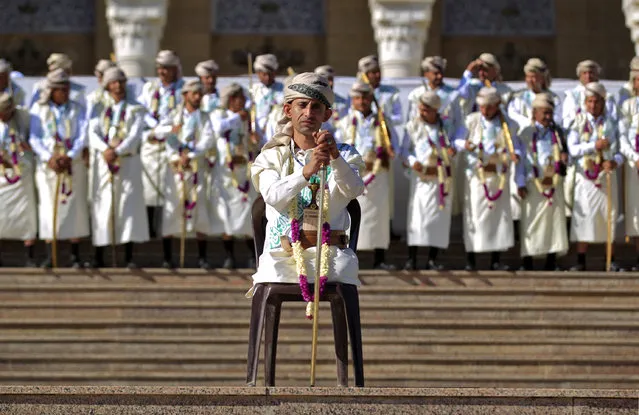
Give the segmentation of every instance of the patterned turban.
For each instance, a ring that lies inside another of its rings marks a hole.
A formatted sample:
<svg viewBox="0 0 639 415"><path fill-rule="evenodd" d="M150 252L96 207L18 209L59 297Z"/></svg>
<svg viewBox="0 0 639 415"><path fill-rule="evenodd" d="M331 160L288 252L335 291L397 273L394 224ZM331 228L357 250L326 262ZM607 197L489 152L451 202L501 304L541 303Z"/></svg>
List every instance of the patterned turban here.
<svg viewBox="0 0 639 415"><path fill-rule="evenodd" d="M316 68L315 67L314 73L318 75L322 76L326 78L330 78L334 77L334 70L332 66L328 65L324 65Z"/></svg>
<svg viewBox="0 0 639 415"><path fill-rule="evenodd" d="M119 67L113 66L115 67L111 67L104 71L102 79L102 87L106 89L110 82L118 81L127 81L126 75Z"/></svg>
<svg viewBox="0 0 639 415"><path fill-rule="evenodd" d="M423 72L439 71L443 73L446 69L447 65L447 60L439 56L431 56L423 59L421 63L421 68Z"/></svg>
<svg viewBox="0 0 639 415"><path fill-rule="evenodd" d="M279 67L278 61L276 56L272 54L264 54L262 55L258 55L255 59L254 65L255 71L260 72L276 72Z"/></svg>
<svg viewBox="0 0 639 415"><path fill-rule="evenodd" d="M192 79L185 82L183 87L182 90L182 94L184 94L188 92L204 92L204 88L203 85L199 79Z"/></svg>
<svg viewBox="0 0 639 415"><path fill-rule="evenodd" d="M603 84L602 84L598 82L591 82L585 85L585 93L587 97L594 96L598 96L605 100L607 95L607 92Z"/></svg>
<svg viewBox="0 0 639 415"><path fill-rule="evenodd" d="M373 93L373 89L369 84L359 80L357 80L351 87L350 91L349 92L350 97L358 97L371 94Z"/></svg>
<svg viewBox="0 0 639 415"><path fill-rule="evenodd" d="M70 70L72 66L72 61L69 56L63 53L52 53L47 60L48 70L51 71L58 69Z"/></svg>
<svg viewBox="0 0 639 415"><path fill-rule="evenodd" d="M102 59L100 60L99 60L94 69L94 73L96 77L101 76L103 76L106 70L117 66L113 61L106 59Z"/></svg>
<svg viewBox="0 0 639 415"><path fill-rule="evenodd" d="M479 92L476 99L477 104L480 106L499 104L501 102L501 98L496 88L492 87L482 87Z"/></svg>
<svg viewBox="0 0 639 415"><path fill-rule="evenodd" d="M244 91L243 87L239 84L234 82L224 87L221 92L221 106L224 108L228 108L229 99L234 96L238 95L240 92L244 96Z"/></svg>
<svg viewBox="0 0 639 415"><path fill-rule="evenodd" d="M536 95L532 102L532 107L535 108L549 109L554 110L555 106L554 100L551 94L547 93L541 93Z"/></svg>
<svg viewBox="0 0 639 415"><path fill-rule="evenodd" d="M290 102L298 98L309 98L314 99L324 104L326 107L331 108L334 101L334 94L326 78L311 72L306 72L295 75L286 85L284 92L284 102Z"/></svg>
<svg viewBox="0 0 639 415"><path fill-rule="evenodd" d="M366 73L374 70L379 69L379 63L377 55L369 55L358 60L358 71L362 73Z"/></svg>
<svg viewBox="0 0 639 415"><path fill-rule="evenodd" d="M217 63L213 60L207 60L198 63L195 68L195 73L200 77L210 76L214 76L219 71L219 67Z"/></svg>
<svg viewBox="0 0 639 415"><path fill-rule="evenodd" d="M600 76L601 72L601 66L596 62L592 60L585 60L578 63L576 71L576 72L578 78L583 72L590 71L594 72L597 76Z"/></svg>
<svg viewBox="0 0 639 415"><path fill-rule="evenodd" d="M495 67L498 72L502 71L501 70L501 67L497 59L494 54L488 53L482 53L479 57L478 59L484 63L484 65Z"/></svg>
<svg viewBox="0 0 639 415"><path fill-rule="evenodd" d="M61 68L54 70L49 72L46 77L46 87L51 89L60 88L68 85L70 81L69 76L65 70Z"/></svg>
<svg viewBox="0 0 639 415"><path fill-rule="evenodd" d="M157 66L174 67L180 67L180 60L178 56L174 51L170 50L163 50L157 53L156 62Z"/></svg>
<svg viewBox="0 0 639 415"><path fill-rule="evenodd" d="M438 94L434 91L429 90L423 93L420 97L420 102L425 105L436 110L439 110L441 106L441 99Z"/></svg>

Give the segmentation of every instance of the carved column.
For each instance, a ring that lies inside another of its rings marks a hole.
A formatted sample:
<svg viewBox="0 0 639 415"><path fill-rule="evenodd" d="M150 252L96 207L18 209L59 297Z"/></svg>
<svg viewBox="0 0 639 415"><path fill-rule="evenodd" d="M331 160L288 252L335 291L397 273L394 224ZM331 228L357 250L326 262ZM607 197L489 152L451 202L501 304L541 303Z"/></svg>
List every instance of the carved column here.
<svg viewBox="0 0 639 415"><path fill-rule="evenodd" d="M432 16L432 7L436 0L369 0L372 24L375 34L375 38L378 45L378 56L384 77L405 77L416 76L420 74L420 63Z"/></svg>
<svg viewBox="0 0 639 415"><path fill-rule="evenodd" d="M164 30L167 14L168 0L106 0L106 15L117 61L128 77L152 76L154 72L154 62Z"/></svg>
<svg viewBox="0 0 639 415"><path fill-rule="evenodd" d="M635 55L639 56L639 0L622 0L622 9L625 15L626 25L629 29L631 34L631 39L635 47Z"/></svg>

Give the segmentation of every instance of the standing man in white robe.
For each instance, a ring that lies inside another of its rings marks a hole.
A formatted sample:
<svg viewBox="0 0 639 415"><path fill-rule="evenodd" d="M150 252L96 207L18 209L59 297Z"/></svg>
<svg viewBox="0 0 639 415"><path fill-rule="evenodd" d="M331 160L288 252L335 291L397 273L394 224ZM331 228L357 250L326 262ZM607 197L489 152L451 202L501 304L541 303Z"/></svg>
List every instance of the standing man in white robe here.
<svg viewBox="0 0 639 415"><path fill-rule="evenodd" d="M252 204L257 195L250 183L250 166L258 155L260 148L259 138L256 133L251 133L249 126L249 115L245 108L246 98L242 86L236 83L232 83L223 89L221 107L213 113L212 117L214 133L216 137L215 150L218 159L213 170L215 193L215 203L210 206L218 213L214 216L223 222L223 242L225 254L224 268L233 270L236 266L234 250L234 240L239 238L244 240L249 251L249 258L248 268L255 268L255 261L251 211Z"/></svg>
<svg viewBox="0 0 639 415"><path fill-rule="evenodd" d="M467 271L476 271L476 253L491 252L491 270L505 270L509 268L500 263L500 252L506 251L514 245L514 227L509 196L511 192L510 169L515 169L515 183L522 188L525 181L522 163L517 162L523 157L523 149L516 133L516 123L505 117L506 124L512 139L513 152L510 151L506 134L503 130L500 115L501 97L496 88L484 87L478 92L477 101L480 111L466 117L466 125L457 132L456 146L460 150L464 150L466 161L466 176L463 215L463 227L464 243L467 254Z"/></svg>
<svg viewBox="0 0 639 415"><path fill-rule="evenodd" d="M69 78L72 76L72 67L73 63L70 57L63 53L52 53L47 60L48 71L51 72L61 69L65 71ZM84 109L86 106L86 91L84 86L70 79L69 81L70 89L70 100L80 104ZM37 103L42 92L46 90L46 80L44 80L35 84L33 91L28 103L28 107L30 108Z"/></svg>
<svg viewBox="0 0 639 415"><path fill-rule="evenodd" d="M9 62L3 59L0 59L0 92L4 92L10 94L13 98L13 105L20 107L25 106L25 91L17 84L11 79L12 66Z"/></svg>
<svg viewBox="0 0 639 415"><path fill-rule="evenodd" d="M625 159L624 163L625 177L624 187L625 205L625 230L626 236L634 239L637 255L637 260L636 265L631 269L634 271L639 271L639 117L636 113L632 119L632 123L627 133L620 136L620 150ZM624 106L631 101L635 101L637 97L633 97L624 102Z"/></svg>
<svg viewBox="0 0 639 415"><path fill-rule="evenodd" d="M182 231L189 237L196 236L198 248L198 266L203 269L210 269L206 252L207 242L206 238L212 228L208 199L208 183L206 163L206 154L214 144L214 137L209 114L200 110L204 89L199 80L190 80L185 83L182 89L183 103L168 117L166 122L155 129L155 136L167 142L166 157L171 166L165 170L163 186L165 193L165 201L162 231L163 239L164 268L173 269L172 252L172 237L182 237Z"/></svg>
<svg viewBox="0 0 639 415"><path fill-rule="evenodd" d="M477 95L482 88L488 85L496 89L501 99L501 104L505 110L510 99L512 89L501 80L501 67L495 55L488 53L482 53L478 58L470 62L463 74L459 84L457 88L459 93L460 101L459 105L463 116L465 117L474 112L478 111L476 100Z"/></svg>
<svg viewBox="0 0 639 415"><path fill-rule="evenodd" d="M614 242L615 226L618 214L617 189L617 168L623 164L623 157L619 152L619 138L617 122L606 110L606 101L607 93L605 87L596 81L584 85L585 111L578 114L574 120L567 138L569 152L574 161L576 170L574 196L574 203L571 227L571 240L577 242L578 262L571 270L576 271L586 271L586 255L589 243L605 244L607 240L608 218L607 192L612 191L612 238ZM610 271L621 271L613 256ZM611 175L611 190L607 185L607 174Z"/></svg>
<svg viewBox="0 0 639 415"><path fill-rule="evenodd" d="M201 110L205 112L210 113L217 109L220 105L220 94L216 86L219 69L219 66L215 60L207 60L198 63L195 68L195 73L199 78L204 88L204 95L202 99Z"/></svg>
<svg viewBox="0 0 639 415"><path fill-rule="evenodd" d="M0 217L0 240L20 240L25 242L25 267L35 267L34 254L34 246L37 235L37 203L34 179L34 158L32 150L28 142L29 137L30 115L27 109L16 108L13 95L3 91L0 95L0 144L1 148L0 173L0 209L3 213Z"/></svg>
<svg viewBox="0 0 639 415"><path fill-rule="evenodd" d="M162 209L165 199L163 186L168 164L166 149L167 143L156 135L153 129L160 123L164 123L168 118L170 113L175 110L182 101L182 95L181 91L184 84L181 67L180 60L176 53L170 50L161 50L156 57L156 64L158 79L145 83L138 100L147 110L151 117L147 117L146 122L147 129L144 133L140 152L142 161L143 172L142 176L143 180L145 202L149 224L149 233L152 239L161 234L162 227L161 220L163 216Z"/></svg>
<svg viewBox="0 0 639 415"><path fill-rule="evenodd" d="M110 95L103 86L103 75L106 70L117 66L114 62L108 59L100 59L97 63L94 69L94 73L99 87L87 94L86 98L87 104L87 121L94 117L93 109L97 106L102 105L106 105Z"/></svg>
<svg viewBox="0 0 639 415"><path fill-rule="evenodd" d="M629 81L619 92L619 108L620 112L619 117L619 129L622 136L626 135L635 117L639 112L639 57L635 57L631 63L631 69L629 75Z"/></svg>
<svg viewBox="0 0 639 415"><path fill-rule="evenodd" d="M383 141L378 115L372 109L373 97L373 91L370 85L361 81L356 81L351 88L350 95L352 107L347 116L338 122L338 126L335 136L339 141L355 148L363 157L365 163L364 180L366 190L358 199L361 209L361 219L358 243L358 251L374 250L374 269L392 270L396 268L392 265L385 262L385 252L388 248L390 243L390 207L391 189L389 168L391 159L391 154L397 146L395 135L391 136L390 149Z"/></svg>
<svg viewBox="0 0 639 415"><path fill-rule="evenodd" d="M533 108L532 104L535 98L539 94L547 94L551 95L555 107L554 118L556 125L561 126L562 122L560 102L561 98L550 90L551 82L551 76L550 71L545 62L538 58L530 58L524 67L526 88L514 92L508 106L508 116L513 120L518 123L520 128L528 127L531 123Z"/></svg>
<svg viewBox="0 0 639 415"><path fill-rule="evenodd" d="M53 237L53 229L56 224L58 241L71 240L71 266L78 269L84 265L80 262L79 247L80 240L89 236L89 214L87 200L87 171L82 155L85 144L84 138L86 131L85 108L76 102L69 99L70 89L69 75L61 68L47 74L45 89L40 94L38 102L31 107L30 134L30 144L36 155L36 182L38 193L39 237L47 242L48 256L42 266L49 269L52 265L51 241ZM56 200L58 204L57 211L58 216L55 225L53 214ZM56 180L60 180L59 194L56 195Z"/></svg>
<svg viewBox="0 0 639 415"><path fill-rule="evenodd" d="M345 232L349 225L349 218L346 208L350 201L363 193L364 185L358 173L362 166L362 159L351 146L344 144L337 145L331 133L326 131L318 132L322 123L330 118L334 95L325 78L312 73L302 73L295 76L285 92L283 127L264 147L251 169L253 183L265 200L267 224L264 250L260 256L257 272L253 276L254 284L268 282L306 285L300 276L300 269L305 269L308 284L315 281L316 258L315 233L304 229L304 209L311 203L312 195L309 182L316 180L321 166L331 167L327 174L329 214L327 221L330 226L327 279L331 282L359 285L358 273L359 267L357 255L345 245ZM310 246L303 242L300 258L293 256L291 226L293 220L298 220L300 241L312 241Z"/></svg>
<svg viewBox="0 0 639 415"><path fill-rule="evenodd" d="M565 130L569 130L577 115L586 112L585 104L586 98L586 90L585 86L589 83L594 82L598 82L600 78L602 69L598 63L592 60L586 60L580 62L577 66L576 73L579 80L579 85L572 89L565 92L565 97L563 103L562 113L563 121L563 126ZM611 119L618 120L617 105L613 96L608 94L606 98L606 112Z"/></svg>
<svg viewBox="0 0 639 415"><path fill-rule="evenodd" d="M402 154L412 170L408 208L407 240L409 252L409 258L404 269L417 270L417 251L419 246L429 247L427 270L440 270L444 268L435 262L440 249L447 249L449 244L454 186L452 174L452 161L456 152L449 139L455 131L451 118L445 119L440 115L441 97L433 90L423 92L418 109L420 114L407 122L405 129L405 134L402 147Z"/></svg>
<svg viewBox="0 0 639 415"><path fill-rule="evenodd" d="M262 142L266 142L271 137L266 137L267 124L269 117L274 107L283 105L284 99L284 85L280 82L276 81L275 75L279 67L276 55L271 54L265 54L256 56L253 66L258 78L259 82L254 83L252 90L250 91L251 99L250 105L254 106L256 126L252 126L252 130L259 135Z"/></svg>
<svg viewBox="0 0 639 415"><path fill-rule="evenodd" d="M335 131L337 122L344 117L348 113L349 105L348 99L334 92L335 99L333 105L331 118L326 122L322 124L322 129L333 132ZM330 87L334 91L334 78L335 72L332 66L328 65L323 65L315 68L314 73L328 79Z"/></svg>
<svg viewBox="0 0 639 415"><path fill-rule="evenodd" d="M130 269L137 268L133 260L133 243L141 243L149 240L146 212L144 205L141 164L139 151L144 125L145 109L135 101L134 97L127 96L127 79L121 68L111 67L104 72L102 79L102 87L109 96L108 103L100 103L95 108L95 116L89 121L89 147L96 155L92 168L96 173L96 180L92 181L94 199L91 207L93 244L95 248L95 254L92 265L95 269L104 267L103 247L114 244L125 244L125 262Z"/></svg>
<svg viewBox="0 0 639 415"><path fill-rule="evenodd" d="M519 191L523 195L521 209L521 255L523 259L522 270L529 271L533 269L533 257L546 256L545 270L550 271L558 270L556 256L566 254L569 248L563 190L563 178L566 173L566 164L568 160L568 153L562 142L558 126L553 122L555 105L555 96L545 93L537 93L532 102L532 123L524 127L519 133L519 137L526 149L526 156L522 163L525 168L526 178L525 188Z"/></svg>

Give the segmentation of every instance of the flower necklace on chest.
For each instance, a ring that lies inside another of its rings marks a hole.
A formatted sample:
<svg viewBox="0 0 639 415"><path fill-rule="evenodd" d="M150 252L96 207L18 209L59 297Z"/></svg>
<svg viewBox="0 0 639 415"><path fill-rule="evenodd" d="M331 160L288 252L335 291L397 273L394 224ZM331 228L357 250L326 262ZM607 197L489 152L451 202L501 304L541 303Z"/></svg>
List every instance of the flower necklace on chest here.
<svg viewBox="0 0 639 415"><path fill-rule="evenodd" d="M231 183L238 191L242 193L242 202L248 202L248 194L250 187L249 179L250 171L250 167L253 160L253 152L249 151L248 154L248 160L245 179L240 185L235 170L235 164L233 161L231 141L232 129L228 129L223 135L225 142L225 153L226 151L225 163L231 174ZM239 145L245 148L244 144L248 139L250 132L250 122L248 127L245 131L247 132L238 131L241 142ZM243 121L241 125L242 126L241 130L244 130L245 123Z"/></svg>
<svg viewBox="0 0 639 415"><path fill-rule="evenodd" d="M183 204L185 219L192 219L195 208L197 204L198 194L199 175L198 170L198 160L193 158L190 162L191 175L190 178L191 183L190 196L185 196ZM192 135L192 140L188 140L190 136L183 137L184 114L185 109L181 106L179 110L178 116L174 126L178 128L177 135L179 145L178 152L181 157L185 152L187 153L197 146L198 136L200 125L197 124L191 133ZM182 186L187 186L189 180L186 180L186 170L180 161L177 169ZM190 113L191 119L199 120L195 117L201 117L201 112L197 110Z"/></svg>
<svg viewBox="0 0 639 415"><path fill-rule="evenodd" d="M603 152L598 150L597 149L594 159L591 155L587 154L583 156L584 165L583 165L585 177L594 182L596 187L601 187L599 177L602 170L603 158ZM587 143L591 140L593 131L588 118L586 118L581 139L582 142ZM597 139L604 138L604 118L602 117L595 122L596 136Z"/></svg>
<svg viewBox="0 0 639 415"><path fill-rule="evenodd" d="M72 147L71 134L71 115L67 112L66 108L60 109L61 113L59 117L63 118L64 132L64 137L60 137L59 130L58 121L50 106L47 106L47 113L46 118L48 118L52 136L53 136L55 141L54 146L53 153L65 156ZM63 175L61 185L61 203L65 205L73 192L72 183L72 166L70 166L66 172L60 173Z"/></svg>
<svg viewBox="0 0 639 415"><path fill-rule="evenodd" d="M160 101L160 87L158 86L154 91L151 102L151 110L153 117L157 120L159 120L160 114L159 115ZM168 101L168 106L169 112L176 107L176 92L175 83L170 86L170 95Z"/></svg>
<svg viewBox="0 0 639 415"><path fill-rule="evenodd" d="M114 111L113 106L108 106L104 113L103 122L104 127L103 132L103 140L112 150L118 147L124 139L126 131L126 117L127 103L124 102L119 113L119 121L116 127L113 124ZM108 168L111 173L115 174L119 172L120 166L118 161L108 164ZM110 133L113 129L114 133Z"/></svg>
<svg viewBox="0 0 639 415"><path fill-rule="evenodd" d="M15 114L9 122L8 126L8 135L9 141L8 145L9 149L9 156L11 160L13 174L9 176L4 165L4 159L7 153L3 151L0 155L0 175L4 176L8 184L15 184L20 180L22 172L19 160L19 148L17 140L16 116Z"/></svg>
<svg viewBox="0 0 639 415"><path fill-rule="evenodd" d="M484 163L484 147L483 143L484 139L484 130L481 119L478 124L480 141L477 147L477 172L484 191L485 196L489 203L489 208L493 208L495 202L499 199L503 192L507 179L507 175L509 163L508 151L506 146L504 145L503 128L494 144L495 154L498 156L501 166L495 166L495 172L499 179L497 191L493 194L491 194L486 181L485 170L486 163Z"/></svg>
<svg viewBox="0 0 639 415"><path fill-rule="evenodd" d="M383 136L378 118L376 117L373 123L374 144L375 150L375 159L370 173L364 182L366 187L372 183L381 169L383 159L387 153L384 147L383 140ZM354 114L351 121L350 144L356 148L356 141L358 133L358 117Z"/></svg>
<svg viewBox="0 0 639 415"><path fill-rule="evenodd" d="M424 123L420 124L420 129L424 130L423 134L426 138L432 151L436 154L436 163L438 182L438 205L441 210L445 209L446 198L449 194L450 190L450 184L452 176L452 172L450 158L448 152L450 145L447 135L445 133L442 119L438 119L437 128L438 144L433 141Z"/></svg>
<svg viewBox="0 0 639 415"><path fill-rule="evenodd" d="M288 207L288 215L290 219L291 237L293 252L293 259L295 263L299 281L300 288L303 299L307 302L306 313L306 319L313 319L313 309L314 295L312 294L308 284L308 277L306 265L303 255L304 249L301 243L301 227L299 213L300 196L297 196L293 198ZM311 187L316 186L318 190L324 192L323 199L323 206L315 206L317 210L322 208L325 221L321 226L321 230L322 242L320 254L321 258L320 277L320 297L322 294L328 278L329 268L329 263L331 259L330 243L331 229L329 221L329 188L327 182L324 189L319 189L319 178L314 175L310 179ZM288 175L293 174L295 164L292 150L289 157ZM313 199L310 206L302 210L302 217L314 205Z"/></svg>
<svg viewBox="0 0 639 415"><path fill-rule="evenodd" d="M547 199L549 205L552 205L552 199L559 184L561 160L561 145L558 139L555 129L551 129L551 139L552 147L553 167L552 184L549 186L543 184L543 180L540 173L538 151L539 131L535 126L535 131L533 134L531 146L532 148L532 166L534 178L534 181L537 191Z"/></svg>

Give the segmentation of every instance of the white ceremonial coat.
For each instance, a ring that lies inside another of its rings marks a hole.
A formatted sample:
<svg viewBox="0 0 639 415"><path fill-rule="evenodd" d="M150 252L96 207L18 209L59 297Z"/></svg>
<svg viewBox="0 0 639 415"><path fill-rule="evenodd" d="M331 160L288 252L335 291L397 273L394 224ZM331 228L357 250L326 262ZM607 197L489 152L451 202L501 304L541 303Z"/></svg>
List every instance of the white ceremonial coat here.
<svg viewBox="0 0 639 415"><path fill-rule="evenodd" d="M563 178L559 177L559 182L551 197L547 197L540 193L535 183L535 172L533 166L537 167L540 181L544 176L546 172L554 171L554 164L552 142L552 130L536 123L524 128L519 135L522 144L526 146L526 156L521 162L525 166L527 197L522 200L521 207L520 240L522 256L541 256L553 253L563 255L567 253L569 246L566 224L565 205L563 191ZM537 138L537 163L534 162L533 143L533 137ZM560 152L563 150L560 137L557 133ZM552 190L547 190L549 195ZM550 173L545 175L550 177Z"/></svg>
<svg viewBox="0 0 639 415"><path fill-rule="evenodd" d="M168 164L166 157L167 144L163 141L158 142L153 140L158 135L153 131L158 123L165 123L170 113L176 109L182 102L183 98L181 91L185 81L181 78L168 86L163 85L159 80L150 81L144 84L142 91L137 101L146 108L149 116L145 118L147 130L143 134L142 144L140 152L143 170L142 174L145 202L146 206L163 206L165 196L163 186ZM157 91L159 95L157 111L154 111L154 97Z"/></svg>
<svg viewBox="0 0 639 415"><path fill-rule="evenodd" d="M506 251L514 245L514 232L511 208L511 180L506 179L501 196L496 201L492 202L487 198L477 170L478 161L477 146L482 141L484 148L484 156L483 163L486 164L497 151L500 155L503 149L507 148L499 117L487 120L477 111L466 118L465 134L458 134L458 139L470 141L475 147L474 151L463 150L466 160L466 175L463 212L463 231L465 248L466 252L479 252ZM495 195L499 188L499 176L493 173L485 172L487 187L491 195ZM509 126L514 148L516 154L523 158L522 147L519 141L514 123L510 122ZM522 163L517 163L514 168L516 169L516 183L523 183L523 170ZM508 161L509 167L507 174L510 179L513 163ZM498 172L502 165L500 161L497 165ZM456 147L463 148L461 141Z"/></svg>
<svg viewBox="0 0 639 415"><path fill-rule="evenodd" d="M390 171L381 167L373 180L367 185L363 194L357 198L361 208L361 220L358 243L358 250L388 249L390 242L390 234L389 223L391 216L391 176ZM367 118L360 111L352 110L339 122L335 136L338 141L353 146L362 156L364 160L373 163L375 159L376 141L375 143L376 115L373 111ZM362 173L364 182L371 179L372 171L367 171ZM353 137L353 119L356 119L355 137ZM395 137L393 134L391 138L393 148L398 148L394 141Z"/></svg>
<svg viewBox="0 0 639 415"><path fill-rule="evenodd" d="M186 218L186 232L189 237L194 237L195 233L210 234L212 227L208 199L209 193L208 188L209 182L208 178L209 170L206 157L209 150L214 144L214 136L209 115L199 110L190 113L184 108L180 106L167 122L154 130L156 135L167 140L167 152L166 159L172 164L180 160L180 151L187 151L191 162L191 168L186 171L182 180L180 172L172 165L165 170L163 186L165 197L162 232L165 237L181 235L183 220L185 213L183 198L183 186L187 186L185 191L187 200L193 202L196 194L196 204L190 218ZM171 132L173 125L182 124L180 132L176 135ZM192 170L196 163L198 172Z"/></svg>
<svg viewBox="0 0 639 415"><path fill-rule="evenodd" d="M313 150L302 150L294 147L290 137L279 136L279 145L265 148L257 158L251 169L252 181L265 200L267 224L264 250L259 257L259 266L253 277L254 284L269 282L299 284L299 277L293 257L282 248L280 236L291 236L291 219L289 215L289 205L295 197L298 201L298 219L303 223L303 208L310 202L311 192L308 187L309 183L303 176L303 167L310 161ZM328 220L332 230L348 230L351 220L345 207L364 191L364 186L359 173L363 166L361 156L349 145L339 144L340 157L330 162L330 172L327 177L330 198ZM359 267L357 255L349 248L342 249L331 245L329 271L327 276L329 282L339 282L347 284L360 285L358 277ZM303 259L305 263L309 283L313 282L316 274L315 267L316 247L311 247L303 251Z"/></svg>
<svg viewBox="0 0 639 415"><path fill-rule="evenodd" d="M251 101L246 103L248 105L255 104L256 132L262 135L262 139L265 143L271 137L265 137L267 133L266 134L267 123L274 106L282 107L284 103L284 85L280 82L275 81L272 85L267 86L260 82L255 83L251 91Z"/></svg>
<svg viewBox="0 0 639 415"><path fill-rule="evenodd" d="M585 173L585 167L586 161L584 156L589 155L595 158L595 141L602 136L608 139L611 145L609 149L603 152L603 160L615 160L620 168L623 164L623 158L619 152L619 139L616 121L607 115L602 116L595 120L591 114L580 113L575 119L567 139L570 154L575 164L575 184L570 237L572 241L595 243L605 243L607 239L607 185L606 174L602 168L597 181L590 180ZM612 171L612 235L614 241L615 227L618 211L617 171ZM591 134L584 134L584 125L588 123ZM599 125L603 125L603 131L600 132Z"/></svg>
<svg viewBox="0 0 639 415"><path fill-rule="evenodd" d="M520 129L526 128L531 125L533 110L532 103L537 94L529 89L522 89L513 93L507 108L507 112L509 117L518 124ZM550 90L548 90L543 93L549 93L553 97L553 101L555 105L554 120L557 126L562 126L561 101L560 97Z"/></svg>
<svg viewBox="0 0 639 415"><path fill-rule="evenodd" d="M11 185L7 178L12 180L16 179L17 172L10 168L5 168L5 174L0 177L0 221L0 239L15 240L32 240L36 238L38 228L37 215L37 203L34 174L35 173L34 156L31 151L23 151L18 147L22 143L28 143L29 135L30 113L25 109L17 108L11 120L6 123L0 120L0 143L3 160L12 161L12 140L15 144L15 149L20 169L20 179Z"/></svg>
<svg viewBox="0 0 639 415"><path fill-rule="evenodd" d="M465 69L457 89L459 96L459 103L463 117L467 116L472 113L478 111L479 107L476 103L476 98L478 93L485 85L477 78L473 77L473 73ZM501 105L502 109L505 110L511 97L512 89L506 84L502 82L492 82L492 87L496 88L502 100Z"/></svg>
<svg viewBox="0 0 639 415"><path fill-rule="evenodd" d="M141 161L139 151L144 123L144 115L145 109L135 102L124 100L111 106L98 105L95 111L97 115L89 121L89 146L94 157L91 172L95 177L91 181L92 185L93 203L91 207L93 246L105 246L111 244L112 208L114 219L115 244L121 244L131 242L141 243L149 240L148 220L144 202ZM114 147L119 157L117 164L120 169L113 174L113 183L109 167L101 154L110 147ZM106 131L106 108L111 108L112 116L110 127ZM120 131L120 124L123 116L125 123ZM116 196L114 203L112 195Z"/></svg>
<svg viewBox="0 0 639 415"><path fill-rule="evenodd" d="M216 137L215 145L216 161L213 171L215 193L215 199L210 201L210 208L216 212L214 218L221 220L223 227L223 233L227 235L249 237L253 235L251 216L251 208L257 194L250 181L250 165L257 155L261 146L250 143L248 120L243 121L239 115L228 110L218 109L213 116L213 130ZM239 162L233 164L233 171L228 164L227 138L229 148L231 152L230 156L235 156ZM234 177L237 183L236 187L233 182Z"/></svg>
<svg viewBox="0 0 639 415"><path fill-rule="evenodd" d="M448 138L454 130L452 123L448 120L443 120L443 125L425 123L419 116L407 122L402 151L410 166L410 194L408 204L407 240L408 246L426 246L447 249L449 242L453 200L455 187L453 178L449 179L448 193L445 197L443 210L440 206L440 184L437 176L429 176L415 172L412 168L415 162L420 162L424 167L437 168L438 152L443 161L442 152L447 151L451 144ZM439 139L441 130L445 135L446 146L442 147ZM453 157L449 156L451 174L453 170L452 162Z"/></svg>
<svg viewBox="0 0 639 415"><path fill-rule="evenodd" d="M565 91L565 97L563 101L562 108L563 126L565 130L569 130L577 115L581 114L586 112L585 103L585 86L581 83L573 89ZM619 120L617 103L616 103L614 95L608 93L606 100L606 112L610 118L616 122Z"/></svg>
<svg viewBox="0 0 639 415"><path fill-rule="evenodd" d="M637 161L639 161L639 118L635 117L633 122L627 134L622 135L620 139L620 150L625 159L624 161L625 179L624 187L625 199L625 232L627 236L634 237L639 236L639 170L637 167ZM626 101L626 103L635 99L631 98Z"/></svg>
<svg viewBox="0 0 639 415"><path fill-rule="evenodd" d="M72 100L62 106L57 106L50 101L44 104L37 103L31 108L30 143L36 155L36 184L38 193L39 229L39 238L49 240L53 238L53 215L56 195L55 194L57 174L46 165L52 156L56 141L55 137L57 131L58 136L68 141L66 148L66 153L73 161L71 175L61 174L62 182L66 188L70 182L73 190L64 203L61 184L58 202L57 238L61 240L87 237L90 233L89 224L89 215L87 199L87 170L82 157L82 151L85 147L85 108ZM67 119L69 128L67 132Z"/></svg>

